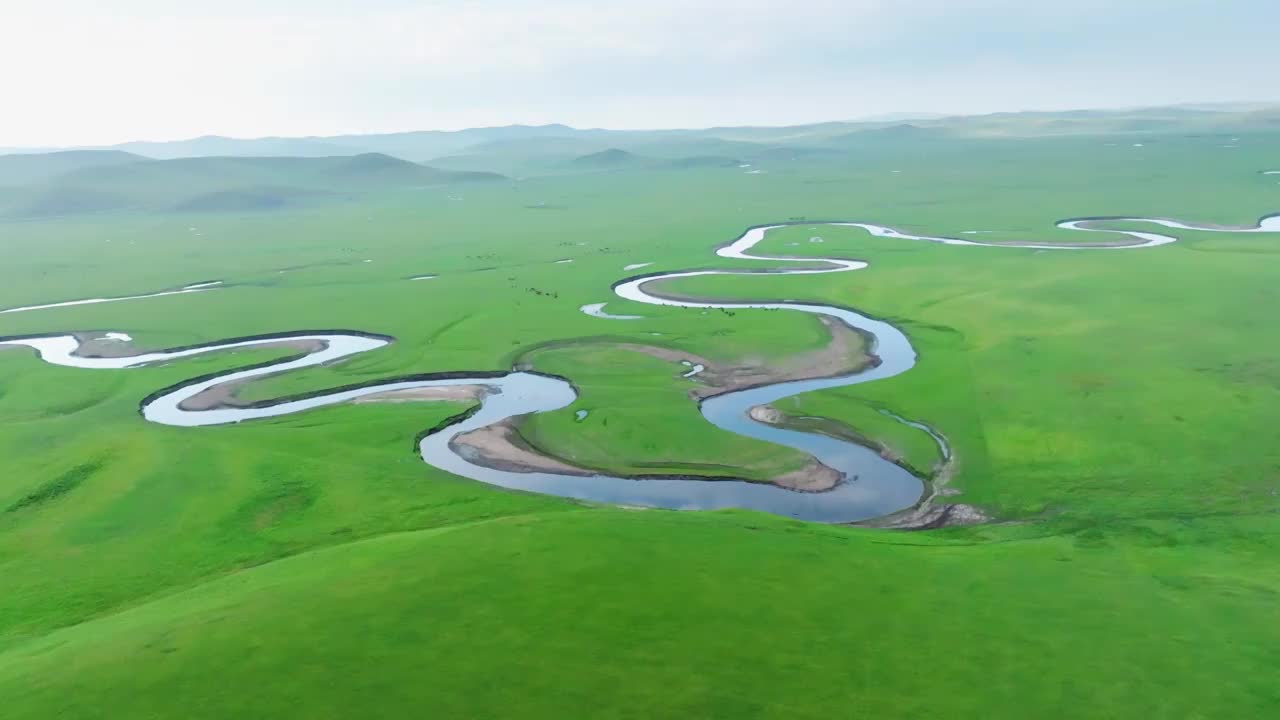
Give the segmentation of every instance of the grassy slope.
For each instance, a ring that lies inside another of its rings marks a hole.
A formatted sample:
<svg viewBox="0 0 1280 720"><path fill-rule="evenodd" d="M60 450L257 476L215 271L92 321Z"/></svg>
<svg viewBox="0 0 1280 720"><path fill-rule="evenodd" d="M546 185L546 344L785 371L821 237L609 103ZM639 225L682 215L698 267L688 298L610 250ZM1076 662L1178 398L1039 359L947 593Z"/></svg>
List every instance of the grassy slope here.
<svg viewBox="0 0 1280 720"><path fill-rule="evenodd" d="M1263 310L1276 304L1266 262L1277 241L1188 235L1192 243L1150 252L1065 255L885 243L824 229L822 250L870 258L870 271L811 278L700 278L685 287L736 296L820 297L902 320L923 358L907 376L798 403L900 443L858 403L867 400L934 424L956 445L964 498L1024 524L910 536L801 525L746 513L685 514L599 510L449 479L415 461L411 436L459 409L452 405L341 407L244 427L186 430L145 425L133 411L140 396L193 374L261 359L260 352L112 374L46 367L16 352L0 352L0 577L0 693L13 717L405 714L431 707L446 716L554 717L578 714L588 702L595 716L825 717L858 711L890 717L1264 716L1280 702L1264 671L1276 667L1276 549L1275 331ZM0 225L0 244L16 250L0 284L0 306L157 289L220 276L236 284L219 292L0 317L0 333L116 328L158 346L289 328L348 327L397 335L402 341L365 359L268 382L255 393L292 391L408 372L502 368L536 341L625 333L716 357L816 346L814 326L777 312L722 315L610 302L609 310L647 316L629 324L582 316L577 305L605 300L624 263L655 261L654 269L722 265L707 250L748 224L797 216L860 218L931 231L1034 228L1040 238L1088 239L1046 229L1053 218L1084 214L1176 214L1191 219L1239 221L1280 205L1274 181L1252 174L1280 145L1233 154L1207 141L1178 139L1137 150L1092 139L867 151L864 157L779 161L763 176L711 169L407 193L352 205L269 216L147 217ZM572 423L573 409L626 413L639 392L684 392L673 368L636 359L634 381L608 377L621 358L589 349L557 352L543 361L586 380L582 402L538 423L538 441L553 450L607 452L633 463L658 443L692 449L741 442L727 457L747 458L761 449L700 424L679 425L689 406L631 415L646 431ZM774 252L808 252L787 244L813 234L802 227L767 241ZM399 278L431 271L440 279L413 283ZM524 210L538 200L565 210Z"/></svg>
<svg viewBox="0 0 1280 720"><path fill-rule="evenodd" d="M1265 522L1162 524L1099 539L991 537L991 544L803 526L734 512L704 517L602 510L521 516L355 542L243 572L156 602L49 636L0 656L0 690L9 701L9 717L238 716L337 718L423 712L444 717L566 717L641 718L653 717L824 718L850 711L883 717L1262 717L1280 700L1262 669L1276 665L1275 572L1256 573L1276 548Z"/></svg>

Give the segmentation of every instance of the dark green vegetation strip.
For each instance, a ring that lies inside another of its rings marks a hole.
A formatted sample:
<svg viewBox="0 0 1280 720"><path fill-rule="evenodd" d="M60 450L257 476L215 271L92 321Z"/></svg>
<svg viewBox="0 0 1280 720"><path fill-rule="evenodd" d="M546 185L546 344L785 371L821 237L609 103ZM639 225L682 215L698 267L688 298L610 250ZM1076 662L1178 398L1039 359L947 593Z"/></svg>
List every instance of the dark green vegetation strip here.
<svg viewBox="0 0 1280 720"><path fill-rule="evenodd" d="M7 508L6 512L11 513L53 501L69 493L98 471L104 465L100 460L79 465L65 472L16 501Z"/></svg>

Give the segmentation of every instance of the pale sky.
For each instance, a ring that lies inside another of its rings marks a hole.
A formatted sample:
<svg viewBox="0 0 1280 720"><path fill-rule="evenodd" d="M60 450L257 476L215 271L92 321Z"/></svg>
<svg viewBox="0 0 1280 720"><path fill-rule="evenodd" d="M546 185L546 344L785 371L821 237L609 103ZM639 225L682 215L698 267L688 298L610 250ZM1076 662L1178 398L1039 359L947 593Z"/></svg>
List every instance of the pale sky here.
<svg viewBox="0 0 1280 720"><path fill-rule="evenodd" d="M142 139L163 140L210 134L237 136L310 135L561 122L582 127L634 128L797 123L916 111L957 113L1280 99L1280 53L1277 49L1280 0L359 0L0 0L0 146L100 144Z"/></svg>

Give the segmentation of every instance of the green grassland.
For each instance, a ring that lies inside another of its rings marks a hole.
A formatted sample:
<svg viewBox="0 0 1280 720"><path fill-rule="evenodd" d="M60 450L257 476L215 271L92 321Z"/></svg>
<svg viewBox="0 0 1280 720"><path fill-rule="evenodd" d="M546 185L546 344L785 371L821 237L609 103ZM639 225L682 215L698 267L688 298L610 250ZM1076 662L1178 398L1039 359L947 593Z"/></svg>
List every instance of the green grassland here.
<svg viewBox="0 0 1280 720"><path fill-rule="evenodd" d="M956 451L955 499L982 507L995 523L912 534L806 524L755 513L630 511L495 489L425 467L414 453L413 436L464 409L457 403L340 406L239 426L187 429L146 424L136 406L147 393L193 376L278 357L279 350L229 353L113 373L46 366L19 349L0 351L0 681L5 717L673 717L1265 717L1280 711L1279 668L1280 336L1270 310L1280 302L1273 264L1280 236L1178 233L1184 242L1155 250L1083 253L956 247L875 239L858 230L798 226L771 234L761 252L865 258L867 271L803 277L701 277L671 282L669 290L726 298L796 298L846 305L899 324L920 351L919 366L898 378L786 400L781 411L836 421L927 471L939 461L932 439L877 412L883 408L938 428ZM1053 220L1084 215L1152 215L1233 224L1280 209L1280 184L1257 171L1280 167L1280 135L1255 129L1230 149L1213 133L1113 127L1107 133L1001 139L823 129L821 142L779 145L770 131L727 133L697 149L686 136L626 149L645 161L575 169L571 160L623 144L593 137L538 160L521 148L489 167L418 161L453 170L547 169L518 181L405 184L379 172L334 184L295 164L267 163L275 185L340 193L270 211L175 212L172 194L150 209L0 223L0 308L155 291L218 278L227 286L205 293L0 315L0 334L120 330L151 348L286 330L353 329L396 336L394 345L340 364L264 380L244 389L255 399L419 372L508 369L518 359L573 380L581 392L574 406L527 421L521 431L541 448L603 470L765 476L799 466L803 457L720 431L699 419L680 365L612 348L610 342L649 343L726 362L752 355L776 361L827 342L816 320L786 312L709 312L626 303L609 291L630 263L654 262L643 271L769 265L716 258L711 250L753 224L793 219L855 219L937 234L990 229L984 238L1095 242L1107 237L1053 229ZM723 143L749 144L757 176L736 167L653 161L730 153ZM578 306L602 301L634 322L586 317ZM474 158L502 155L501 143L476 150Z"/></svg>
<svg viewBox="0 0 1280 720"><path fill-rule="evenodd" d="M687 368L631 351L589 344L581 347L538 351L525 358L538 370L572 378L580 396L573 409L589 412L581 421L568 412L547 413L532 417L522 425L522 435L537 447L553 447L557 455L585 467L632 475L659 473L730 477L765 480L802 467L808 457L800 452L763 443L745 442L730 433L687 431L683 429L705 423L689 393L696 381L678 377Z"/></svg>

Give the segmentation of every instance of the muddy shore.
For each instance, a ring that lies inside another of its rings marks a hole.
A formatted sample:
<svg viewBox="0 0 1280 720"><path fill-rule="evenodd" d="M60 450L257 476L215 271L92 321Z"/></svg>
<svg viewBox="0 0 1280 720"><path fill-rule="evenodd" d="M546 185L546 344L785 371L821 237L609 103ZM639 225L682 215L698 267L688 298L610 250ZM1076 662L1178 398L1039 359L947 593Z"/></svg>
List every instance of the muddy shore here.
<svg viewBox="0 0 1280 720"><path fill-rule="evenodd" d="M815 427L797 423L772 406L756 406L748 413L753 420L778 427L825 434L858 443L877 451L886 459L898 463L926 481L926 493L915 506L892 514L850 524L855 526L904 530L922 530L984 523L992 520L981 509L967 504L938 502L939 498L954 494L949 484L956 470L956 460L953 453L926 475L904 463L885 447L851 430L835 433L834 424Z"/></svg>
<svg viewBox="0 0 1280 720"><path fill-rule="evenodd" d="M604 474L619 476L618 474L584 468L539 451L526 441L512 421L508 420L456 436L450 443L450 448L472 463L509 472L546 472L586 477ZM772 484L801 492L821 492L835 487L842 479L838 472L815 459L803 468L780 475L770 480ZM640 481L647 479L671 479L675 477L696 481L708 482L737 480L739 478L686 476L633 474L620 476Z"/></svg>
<svg viewBox="0 0 1280 720"><path fill-rule="evenodd" d="M230 381L216 385L183 401L178 407L183 410L195 411L248 406L249 402L240 400L238 396L240 389L257 378L243 381ZM261 346L272 349L290 349L295 351L297 358L322 350L325 344L317 341L293 340Z"/></svg>

